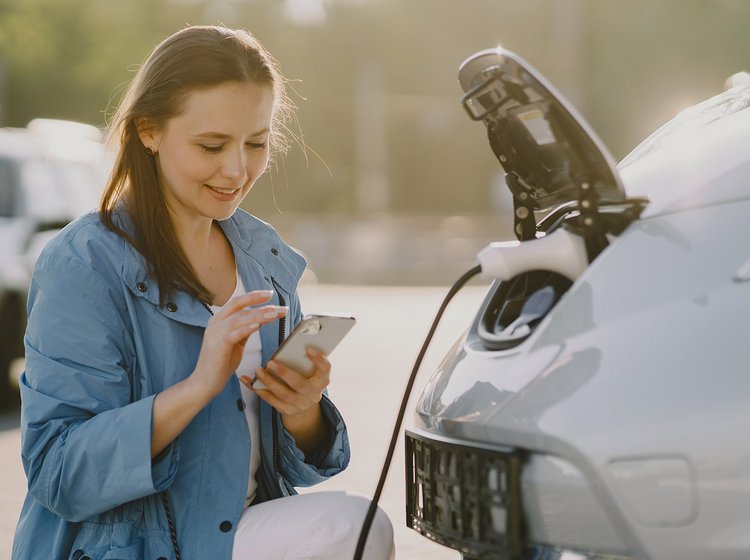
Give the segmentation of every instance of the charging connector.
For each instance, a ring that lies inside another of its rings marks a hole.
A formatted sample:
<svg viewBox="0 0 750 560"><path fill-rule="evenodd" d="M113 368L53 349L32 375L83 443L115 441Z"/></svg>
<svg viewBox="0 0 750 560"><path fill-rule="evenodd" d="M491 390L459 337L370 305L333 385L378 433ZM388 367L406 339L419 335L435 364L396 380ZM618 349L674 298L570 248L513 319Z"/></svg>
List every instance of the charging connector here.
<svg viewBox="0 0 750 560"><path fill-rule="evenodd" d="M576 280L588 266L588 261L585 241L578 235L563 228L559 228L552 233L536 239L520 242L493 242L479 252L477 257L481 267L483 277L504 281L511 279L521 273L541 269L559 273L572 281Z"/></svg>

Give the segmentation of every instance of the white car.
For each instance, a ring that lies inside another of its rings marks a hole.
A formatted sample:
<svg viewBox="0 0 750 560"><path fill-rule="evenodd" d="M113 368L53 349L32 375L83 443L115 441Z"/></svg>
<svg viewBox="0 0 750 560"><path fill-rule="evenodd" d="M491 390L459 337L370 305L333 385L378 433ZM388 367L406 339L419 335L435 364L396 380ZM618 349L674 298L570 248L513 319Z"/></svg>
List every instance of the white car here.
<svg viewBox="0 0 750 560"><path fill-rule="evenodd" d="M495 244L479 259L484 273L497 279L465 335L452 347L420 397L413 428L407 431L407 524L427 537L461 552L465 559L567 559L737 560L750 557L750 358L750 86L745 78L719 95L685 111L647 139L617 166L588 126L537 72L515 54L495 48L472 55L458 71L468 113L487 127L492 148L506 172L515 203L518 245Z"/></svg>
<svg viewBox="0 0 750 560"><path fill-rule="evenodd" d="M111 163L103 144L100 131L94 127L77 122L35 119L24 129L0 129L0 408L18 402L18 393L11 374L12 365L23 356L23 337L26 313L25 302L32 269L44 244L66 224L76 217L96 207Z"/></svg>

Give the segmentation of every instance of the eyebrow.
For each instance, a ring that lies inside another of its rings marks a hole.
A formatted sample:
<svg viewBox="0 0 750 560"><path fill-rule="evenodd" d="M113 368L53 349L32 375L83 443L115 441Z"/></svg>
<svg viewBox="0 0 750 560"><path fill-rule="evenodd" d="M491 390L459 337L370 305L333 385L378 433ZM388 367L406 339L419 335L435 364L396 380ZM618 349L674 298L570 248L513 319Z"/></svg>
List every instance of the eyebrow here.
<svg viewBox="0 0 750 560"><path fill-rule="evenodd" d="M208 131L200 133L194 135L195 138L210 138L226 140L227 139L231 139L230 135L218 132ZM266 127L248 136L251 138L259 136L268 132L270 128Z"/></svg>

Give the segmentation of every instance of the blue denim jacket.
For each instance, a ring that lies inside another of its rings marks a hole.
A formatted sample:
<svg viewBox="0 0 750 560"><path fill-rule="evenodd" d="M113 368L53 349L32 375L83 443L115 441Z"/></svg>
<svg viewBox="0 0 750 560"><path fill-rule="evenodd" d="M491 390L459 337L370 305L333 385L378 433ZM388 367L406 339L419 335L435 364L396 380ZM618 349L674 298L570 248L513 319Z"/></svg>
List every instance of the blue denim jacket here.
<svg viewBox="0 0 750 560"><path fill-rule="evenodd" d="M199 300L179 291L168 305L159 306L159 291L137 250L103 226L95 212L76 221L50 242L36 264L29 295L26 339L26 370L21 378L22 414L22 458L29 488L13 543L13 560L83 558L120 560L174 558L173 548L160 492L167 490L183 559L230 559L235 527L243 509L249 473L250 443L238 379L233 375L221 394L199 413L183 433L153 461L150 454L152 404L155 394L187 377L194 368L210 312ZM345 425L334 405L324 396L322 409L330 427L329 446L306 458L281 423L279 414L262 400L260 413L262 464L258 474L258 501L295 493L294 487L313 485L345 469L350 453ZM274 303L290 305L287 328L299 322L301 314L296 287L306 261L286 245L269 225L239 210L221 225L233 248L238 269L246 289L274 289ZM260 328L264 364L284 337L278 322Z"/></svg>

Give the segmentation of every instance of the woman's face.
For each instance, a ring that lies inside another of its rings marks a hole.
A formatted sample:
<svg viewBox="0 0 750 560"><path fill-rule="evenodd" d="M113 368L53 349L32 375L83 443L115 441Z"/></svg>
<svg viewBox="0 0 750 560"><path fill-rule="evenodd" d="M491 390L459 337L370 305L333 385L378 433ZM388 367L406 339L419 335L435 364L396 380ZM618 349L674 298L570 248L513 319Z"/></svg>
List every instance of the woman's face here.
<svg viewBox="0 0 750 560"><path fill-rule="evenodd" d="M258 177L264 173L269 159L269 138L274 100L271 87L253 83L229 82L211 88L193 91L186 98L182 113L168 121L163 129L141 135L144 145L156 151L160 184L172 217L180 222L200 219L223 220L233 214Z"/></svg>

